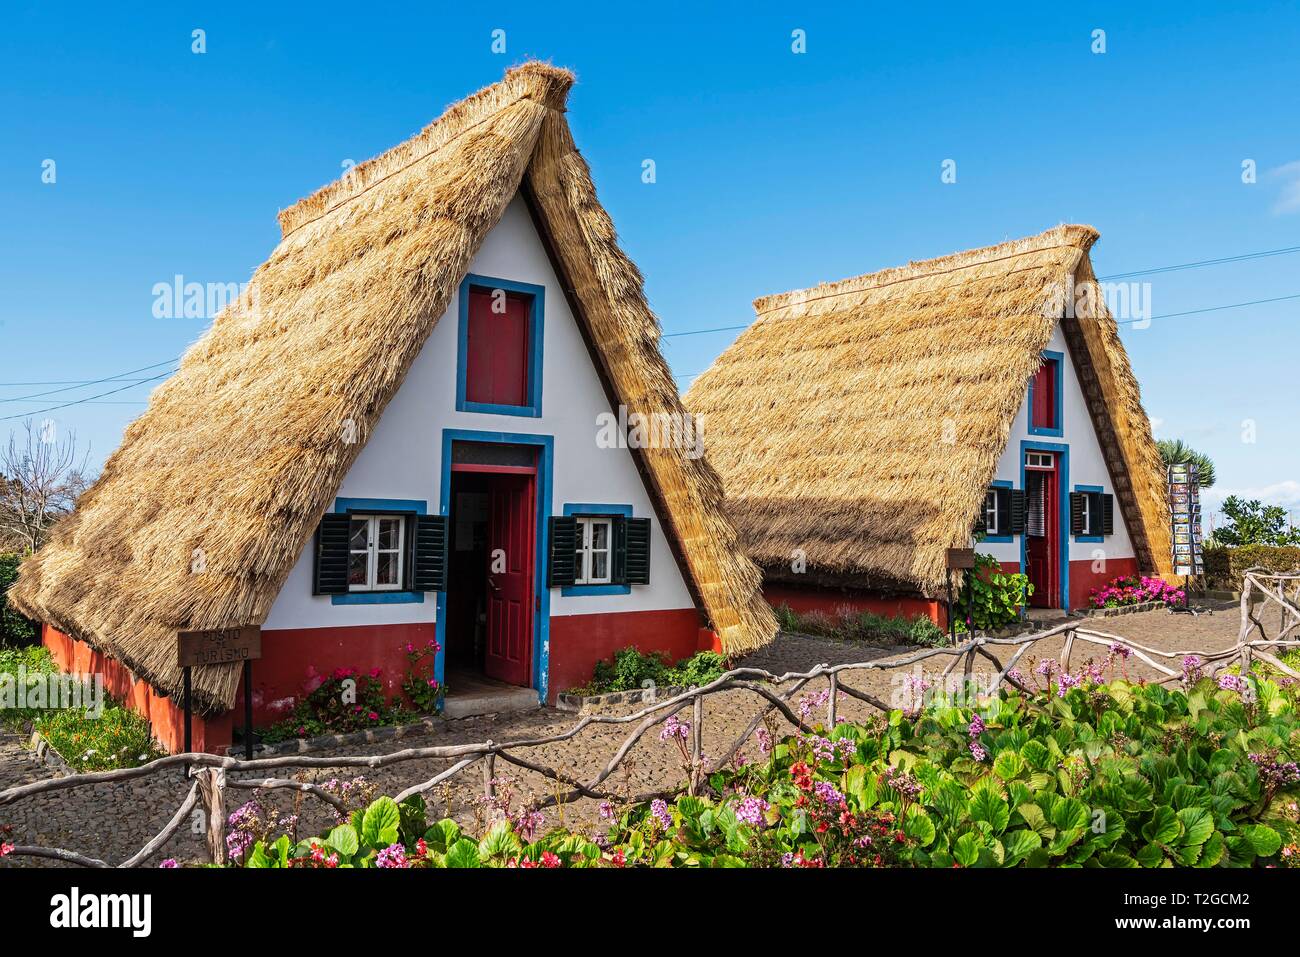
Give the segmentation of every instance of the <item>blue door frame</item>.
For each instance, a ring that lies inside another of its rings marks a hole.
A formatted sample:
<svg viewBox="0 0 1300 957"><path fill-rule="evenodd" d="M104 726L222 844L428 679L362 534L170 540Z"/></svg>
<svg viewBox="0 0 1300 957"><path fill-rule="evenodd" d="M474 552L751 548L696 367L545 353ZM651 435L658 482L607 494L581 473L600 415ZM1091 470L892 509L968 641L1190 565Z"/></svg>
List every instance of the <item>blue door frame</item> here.
<svg viewBox="0 0 1300 957"><path fill-rule="evenodd" d="M507 433L447 428L443 430L439 496L440 515L449 516L452 467L452 445L456 441L536 446L538 450L537 477L537 527L535 536L534 577L534 593L532 687L536 688L541 702L547 701L549 679L549 613L550 591L546 586L545 563L548 552L549 520L551 508L554 439L549 435ZM437 604L435 634L440 647L435 660L435 676L441 685L445 680L445 649L446 591L437 593Z"/></svg>
<svg viewBox="0 0 1300 957"><path fill-rule="evenodd" d="M1069 509L1069 444L1053 443L1034 440L1022 440L1020 444L1020 488L1027 489L1025 459L1025 452L1030 451L1054 452L1059 454L1058 481L1058 530L1060 571L1059 578L1061 591L1060 608L1069 611L1069 554L1070 532ZM1027 533L1021 539L1020 562L1021 572L1027 574Z"/></svg>

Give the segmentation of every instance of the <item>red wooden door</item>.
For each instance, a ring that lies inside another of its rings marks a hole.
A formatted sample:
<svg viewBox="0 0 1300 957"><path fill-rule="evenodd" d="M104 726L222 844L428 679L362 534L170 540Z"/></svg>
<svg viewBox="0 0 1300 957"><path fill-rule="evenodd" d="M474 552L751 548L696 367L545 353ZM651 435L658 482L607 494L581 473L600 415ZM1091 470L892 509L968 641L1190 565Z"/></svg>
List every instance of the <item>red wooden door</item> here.
<svg viewBox="0 0 1300 957"><path fill-rule="evenodd" d="M531 673L533 620L533 560L535 533L534 475L497 474L491 477L489 497L487 639L484 668L489 677L517 685L529 686Z"/></svg>
<svg viewBox="0 0 1300 957"><path fill-rule="evenodd" d="M1026 470L1027 503L1026 554L1026 573L1035 590L1029 601L1031 606L1047 608L1058 607L1060 570L1060 543L1059 500L1056 468Z"/></svg>
<svg viewBox="0 0 1300 957"><path fill-rule="evenodd" d="M466 400L474 402L514 406L527 405L528 385L530 306L529 300L523 297L474 288L469 291L469 317L467 335L466 378ZM494 301L499 304L500 312L493 312Z"/></svg>

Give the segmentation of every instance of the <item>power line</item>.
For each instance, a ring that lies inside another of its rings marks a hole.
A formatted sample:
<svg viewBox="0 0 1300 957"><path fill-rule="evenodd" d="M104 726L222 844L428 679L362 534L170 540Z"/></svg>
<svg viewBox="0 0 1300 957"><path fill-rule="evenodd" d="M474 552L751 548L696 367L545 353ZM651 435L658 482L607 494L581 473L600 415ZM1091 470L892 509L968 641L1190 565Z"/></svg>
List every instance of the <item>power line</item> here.
<svg viewBox="0 0 1300 957"><path fill-rule="evenodd" d="M141 384L137 382L128 384L116 389L51 407L18 414L0 417L0 421L22 418L26 418L82 404L127 390ZM175 368L164 373L142 381L154 381L168 377L176 372Z"/></svg>
<svg viewBox="0 0 1300 957"><path fill-rule="evenodd" d="M1199 268L1206 266L1241 262L1300 252L1300 246L1292 246L1258 252L1165 266L1156 267L1099 277L1099 281L1104 281Z"/></svg>
<svg viewBox="0 0 1300 957"><path fill-rule="evenodd" d="M1134 319L1116 320L1117 324L1123 324L1141 322L1150 322L1154 321L1245 307L1291 300L1300 299L1300 293L1239 303L1222 305L1191 310L1152 317L1148 319Z"/></svg>
<svg viewBox="0 0 1300 957"><path fill-rule="evenodd" d="M0 399L0 403L16 402L39 398L71 391L91 385L115 381L138 372L146 371L175 362L177 357L164 361L103 378L84 381L74 385L59 389L50 390L45 392L10 398ZM133 384L154 381L157 377L135 380Z"/></svg>

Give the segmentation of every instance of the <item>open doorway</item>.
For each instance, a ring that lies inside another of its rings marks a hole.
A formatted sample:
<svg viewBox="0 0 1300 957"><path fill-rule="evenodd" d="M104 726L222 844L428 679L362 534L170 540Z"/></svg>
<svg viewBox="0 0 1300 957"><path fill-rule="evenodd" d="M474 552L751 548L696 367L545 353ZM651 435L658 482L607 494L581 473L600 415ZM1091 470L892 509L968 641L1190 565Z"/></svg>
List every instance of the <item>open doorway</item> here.
<svg viewBox="0 0 1300 957"><path fill-rule="evenodd" d="M1061 600L1060 495L1058 457L1053 451L1025 451L1024 469L1026 498L1025 571L1034 590L1029 602L1032 607L1049 608L1064 607Z"/></svg>
<svg viewBox="0 0 1300 957"><path fill-rule="evenodd" d="M534 451L527 447L458 442L453 447L449 515L450 540L444 640L449 694L484 687L494 682L523 687L532 685L536 523L536 471Z"/></svg>

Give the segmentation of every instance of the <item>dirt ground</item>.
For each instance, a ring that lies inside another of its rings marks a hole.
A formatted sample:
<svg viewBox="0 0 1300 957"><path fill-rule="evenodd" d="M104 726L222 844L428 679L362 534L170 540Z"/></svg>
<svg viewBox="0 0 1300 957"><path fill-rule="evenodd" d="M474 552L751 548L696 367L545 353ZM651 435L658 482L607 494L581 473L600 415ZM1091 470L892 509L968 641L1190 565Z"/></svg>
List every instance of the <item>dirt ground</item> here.
<svg viewBox="0 0 1300 957"><path fill-rule="evenodd" d="M22 800L0 807L0 824L13 824L12 843L63 847L116 864L136 851L161 829L181 803L188 789L179 769L116 785L93 785ZM1194 617L1161 611L1081 621L1081 626L1168 651L1203 653L1229 648L1237 639L1239 619L1235 605L1219 604L1212 613ZM476 717L446 722L425 735L372 746L378 754L409 748L493 740L499 742L553 735L572 728L578 717L549 708L520 714ZM768 647L737 662L779 675L820 665L900 659L920 649L863 645L783 634ZM532 762L552 766L585 781L600 770L632 731L633 724L595 724L567 741L524 749L518 752ZM662 789L684 779L680 754L672 742L660 741L657 727L640 739L626 762L605 784L624 795ZM741 734L761 707L761 699L749 691L735 690L705 698L702 745L706 754L720 754ZM427 794L431 815L448 813L465 824L474 825L483 784L480 766L472 766L441 788ZM431 777L451 764L447 761L416 760L363 773L380 793L392 794ZM53 773L34 764L18 735L0 735L0 791ZM897 705L901 682L900 669L853 671L841 674L841 682ZM498 760L497 773L522 798L553 793L554 786L540 776ZM583 800L546 811L544 828L560 824L595 827L597 801ZM204 860L201 840L185 829L155 859ZM328 809L310 797L301 803L301 837L331 825ZM1027 675L1041 658L1061 658L1063 639L1056 637L1042 640L1017 666ZM877 712L869 705L841 696L840 716L856 721ZM950 658L936 656L909 670L935 683ZM1090 657L1101 660L1106 649L1076 643L1072 657L1075 670ZM1126 665L1130 678L1160 676L1133 657ZM306 771L313 780L356 776L356 771ZM793 700L827 689L826 679L817 679ZM282 790L273 799L284 811L290 810L292 798ZM10 857L0 867L46 863ZM760 755L752 738L743 749L750 760ZM1004 664L1015 649L991 648ZM228 792L231 811L247 792ZM996 669L983 661L976 673L990 676ZM628 714L640 706L619 706L610 713ZM684 721L692 720L689 704L678 715ZM274 776L291 776L291 771L273 771ZM824 721L824 706L814 716Z"/></svg>

